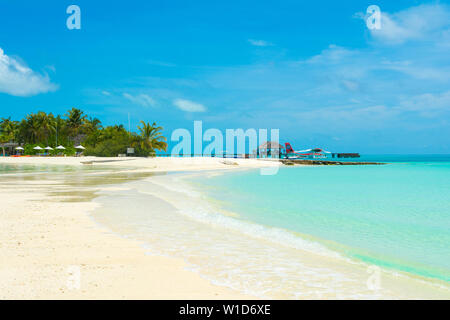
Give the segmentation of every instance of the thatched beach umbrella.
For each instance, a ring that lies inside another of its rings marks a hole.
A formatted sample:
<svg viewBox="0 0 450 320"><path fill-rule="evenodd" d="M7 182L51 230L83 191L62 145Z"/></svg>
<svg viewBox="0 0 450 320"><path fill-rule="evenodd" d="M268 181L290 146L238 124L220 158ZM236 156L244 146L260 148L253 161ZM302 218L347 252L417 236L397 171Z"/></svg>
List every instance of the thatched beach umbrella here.
<svg viewBox="0 0 450 320"><path fill-rule="evenodd" d="M285 147L278 143L279 142L271 141L266 141L259 146L257 152L261 158L279 158Z"/></svg>

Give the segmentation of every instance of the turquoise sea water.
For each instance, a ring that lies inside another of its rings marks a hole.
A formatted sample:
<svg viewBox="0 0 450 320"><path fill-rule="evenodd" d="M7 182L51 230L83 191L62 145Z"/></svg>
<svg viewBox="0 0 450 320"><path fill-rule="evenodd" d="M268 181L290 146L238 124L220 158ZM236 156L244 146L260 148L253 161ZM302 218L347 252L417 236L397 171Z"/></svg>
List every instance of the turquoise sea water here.
<svg viewBox="0 0 450 320"><path fill-rule="evenodd" d="M346 166L282 167L276 175L261 175L258 170L236 172L210 177L196 177L192 182L225 210L237 213L241 219L271 227L283 228L319 242L350 257L390 269L407 272L424 277L438 279L446 282L450 282L450 156L430 156L380 156L362 157L361 160L385 161L391 164L380 166Z"/></svg>
<svg viewBox="0 0 450 320"><path fill-rule="evenodd" d="M391 164L380 166L347 166L281 167L277 175L261 176L259 170L196 172L149 176L123 172L111 172L111 168L62 166L0 165L0 178L7 184L12 181L41 180L62 181L62 193L51 192L56 196L67 197L67 187L76 187L79 194L96 192L96 201L100 206L92 215L95 221L125 237L139 240L149 254L168 255L184 259L191 268L210 281L254 296L266 298L347 299L449 297L450 259L449 253L450 227L450 156L362 156L361 161L385 161ZM371 263L389 270L402 271L438 281L409 282L410 277L398 277L389 272L383 272L380 290L371 290L367 284ZM124 183L122 187L103 190L97 186ZM350 263L341 256L368 263ZM79 197L78 201L90 201L91 197Z"/></svg>

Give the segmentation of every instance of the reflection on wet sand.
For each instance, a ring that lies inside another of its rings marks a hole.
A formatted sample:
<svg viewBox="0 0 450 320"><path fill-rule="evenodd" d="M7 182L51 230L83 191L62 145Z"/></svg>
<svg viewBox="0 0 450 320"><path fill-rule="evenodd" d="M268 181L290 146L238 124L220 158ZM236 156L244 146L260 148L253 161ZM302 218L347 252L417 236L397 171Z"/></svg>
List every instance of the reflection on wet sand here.
<svg viewBox="0 0 450 320"><path fill-rule="evenodd" d="M37 189L41 192L43 191L50 197L51 201L74 202L87 202L97 197L101 187L109 185L115 185L145 178L156 175L165 175L165 172L153 172L131 168L121 168L119 171L117 168L97 166L45 166L23 165L0 166L0 177L1 181L0 190L3 188L9 188L13 185L23 191L32 191Z"/></svg>

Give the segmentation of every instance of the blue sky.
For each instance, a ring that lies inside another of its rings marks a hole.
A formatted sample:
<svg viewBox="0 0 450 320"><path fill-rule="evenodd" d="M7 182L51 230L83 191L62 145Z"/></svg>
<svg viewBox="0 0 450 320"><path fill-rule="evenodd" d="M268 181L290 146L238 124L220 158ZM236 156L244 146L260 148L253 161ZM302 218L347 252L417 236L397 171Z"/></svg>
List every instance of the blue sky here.
<svg viewBox="0 0 450 320"><path fill-rule="evenodd" d="M163 126L167 136L176 128L192 129L194 120L203 120L203 128L280 128L281 142L290 141L296 149L319 147L338 152L387 153L450 153L450 5L448 1L423 2L419 1L139 1L14 1L0 0L0 116L18 119L31 112L42 111L61 113L72 107L78 107L102 120L104 124L127 123L128 112L134 127L139 120L156 121ZM364 18L368 5L378 5L381 10L381 30L368 30ZM76 3L81 9L81 30L68 30L66 26L66 7Z"/></svg>

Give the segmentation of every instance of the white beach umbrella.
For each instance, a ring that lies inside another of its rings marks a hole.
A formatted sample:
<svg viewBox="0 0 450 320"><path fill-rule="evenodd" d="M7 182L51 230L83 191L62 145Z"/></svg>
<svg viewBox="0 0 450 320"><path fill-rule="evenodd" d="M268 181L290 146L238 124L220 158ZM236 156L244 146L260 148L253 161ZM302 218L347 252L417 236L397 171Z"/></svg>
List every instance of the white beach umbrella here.
<svg viewBox="0 0 450 320"><path fill-rule="evenodd" d="M23 148L19 146L20 147L16 147L15 150L19 150L23 151L25 149Z"/></svg>
<svg viewBox="0 0 450 320"><path fill-rule="evenodd" d="M37 146L32 149L37 150L42 150L44 149L39 146Z"/></svg>
<svg viewBox="0 0 450 320"><path fill-rule="evenodd" d="M81 145L74 147L77 149L86 150L84 149L86 148Z"/></svg>
<svg viewBox="0 0 450 320"><path fill-rule="evenodd" d="M54 150L52 147L48 146L44 149L47 150Z"/></svg>
<svg viewBox="0 0 450 320"><path fill-rule="evenodd" d="M61 145L55 148L58 150L65 150L66 148Z"/></svg>

